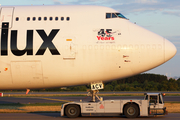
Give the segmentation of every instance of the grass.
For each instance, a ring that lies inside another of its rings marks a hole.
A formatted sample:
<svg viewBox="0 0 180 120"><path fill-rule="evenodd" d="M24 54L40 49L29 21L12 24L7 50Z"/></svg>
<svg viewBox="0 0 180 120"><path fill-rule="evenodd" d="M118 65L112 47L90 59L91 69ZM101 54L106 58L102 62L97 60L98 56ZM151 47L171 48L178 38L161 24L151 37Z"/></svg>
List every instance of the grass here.
<svg viewBox="0 0 180 120"><path fill-rule="evenodd" d="M4 107L7 106L13 106L11 107L15 106L18 107L18 106L22 107L23 106L60 106L64 103L60 102L62 103L36 103L30 104L32 103L28 104L15 103L5 104L0 104L1 108L3 105Z"/></svg>
<svg viewBox="0 0 180 120"><path fill-rule="evenodd" d="M2 97L85 97L88 95L86 94L73 94L75 95L71 94L39 94L33 95L35 94L31 94L25 95L27 94L14 94L12 95L5 95ZM144 94L140 94L142 93L138 94L97 94L100 96L144 96Z"/></svg>
<svg viewBox="0 0 180 120"><path fill-rule="evenodd" d="M1 108L0 106L0 113L39 113L44 112L42 113L46 112L48 113L51 112L60 112L61 108L61 105L64 103L43 103L27 104L13 103L11 104L0 104Z"/></svg>
<svg viewBox="0 0 180 120"><path fill-rule="evenodd" d="M170 93L166 94L166 96L180 96L180 94L168 94Z"/></svg>
<svg viewBox="0 0 180 120"><path fill-rule="evenodd" d="M180 105L180 101L168 101L166 102L163 103L179 103Z"/></svg>
<svg viewBox="0 0 180 120"><path fill-rule="evenodd" d="M63 94L58 95L44 94L46 95L42 94L34 95L31 94L27 95L22 95L24 94L20 95L18 94L15 94L11 95L5 95L2 97L85 97L88 95L84 94L83 96L83 94L69 95L61 95ZM144 96L144 94L99 94L99 96ZM166 94L166 96L180 96L180 94Z"/></svg>
<svg viewBox="0 0 180 120"><path fill-rule="evenodd" d="M51 94L36 94L38 95L31 94L25 95L27 94L15 94L11 95L5 95L2 97L77 97L86 96L88 95L83 95L79 94L75 95L61 95L55 94L57 95Z"/></svg>

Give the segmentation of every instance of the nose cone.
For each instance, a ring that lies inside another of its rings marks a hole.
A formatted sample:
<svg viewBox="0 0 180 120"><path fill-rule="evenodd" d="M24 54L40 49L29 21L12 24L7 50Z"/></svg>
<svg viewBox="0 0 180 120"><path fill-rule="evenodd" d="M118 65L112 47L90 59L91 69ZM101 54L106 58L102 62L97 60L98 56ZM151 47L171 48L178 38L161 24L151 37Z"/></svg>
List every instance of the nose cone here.
<svg viewBox="0 0 180 120"><path fill-rule="evenodd" d="M173 44L169 41L165 39L165 62L169 60L174 57L177 51L176 47L173 45L175 44Z"/></svg>

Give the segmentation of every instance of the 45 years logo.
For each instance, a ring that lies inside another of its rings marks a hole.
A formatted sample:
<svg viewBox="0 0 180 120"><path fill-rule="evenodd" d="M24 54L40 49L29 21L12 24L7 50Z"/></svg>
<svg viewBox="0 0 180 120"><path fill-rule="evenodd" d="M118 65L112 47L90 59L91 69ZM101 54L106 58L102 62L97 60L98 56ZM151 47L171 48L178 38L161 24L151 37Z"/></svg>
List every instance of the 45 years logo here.
<svg viewBox="0 0 180 120"><path fill-rule="evenodd" d="M112 41L116 39L113 37L113 34L112 29L100 29L100 31L98 31L98 34L97 39L100 40L112 40Z"/></svg>

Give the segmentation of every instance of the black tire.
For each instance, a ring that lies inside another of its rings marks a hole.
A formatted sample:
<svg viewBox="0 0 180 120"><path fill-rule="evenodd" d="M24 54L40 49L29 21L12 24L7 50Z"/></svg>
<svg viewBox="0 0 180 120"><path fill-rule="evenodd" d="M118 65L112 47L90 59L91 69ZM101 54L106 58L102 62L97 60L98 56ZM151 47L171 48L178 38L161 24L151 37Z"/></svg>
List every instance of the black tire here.
<svg viewBox="0 0 180 120"><path fill-rule="evenodd" d="M65 113L67 117L71 118L75 118L79 116L80 114L80 110L79 106L75 105L68 105L65 110Z"/></svg>
<svg viewBox="0 0 180 120"><path fill-rule="evenodd" d="M129 104L125 106L124 111L124 115L128 118L135 118L139 116L139 110L137 105L133 104Z"/></svg>

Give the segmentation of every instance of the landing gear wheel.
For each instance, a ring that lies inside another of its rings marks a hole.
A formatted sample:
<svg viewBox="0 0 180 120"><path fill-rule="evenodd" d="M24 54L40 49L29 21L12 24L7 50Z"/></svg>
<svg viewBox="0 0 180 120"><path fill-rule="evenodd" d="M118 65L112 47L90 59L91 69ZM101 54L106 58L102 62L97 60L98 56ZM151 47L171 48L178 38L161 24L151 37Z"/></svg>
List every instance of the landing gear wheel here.
<svg viewBox="0 0 180 120"><path fill-rule="evenodd" d="M135 118L139 116L139 110L137 105L133 104L127 104L129 105L125 106L124 111L124 113L127 118Z"/></svg>
<svg viewBox="0 0 180 120"><path fill-rule="evenodd" d="M67 117L71 118L75 118L79 116L80 114L80 110L79 106L75 105L68 105L65 110L65 112L67 116Z"/></svg>

